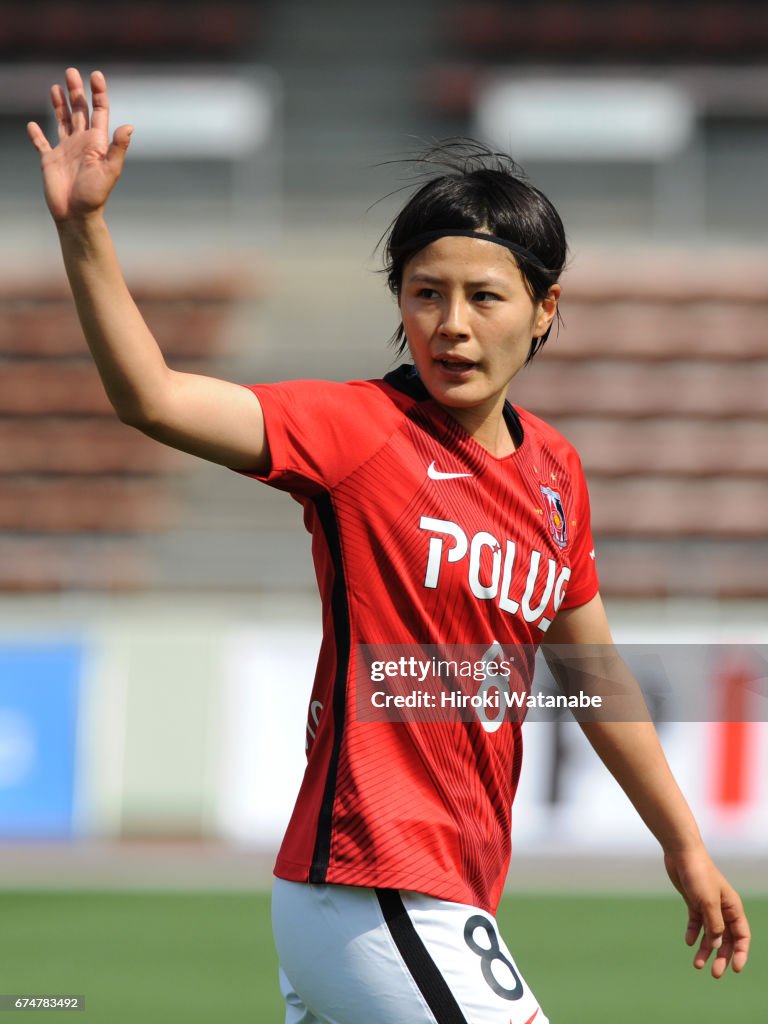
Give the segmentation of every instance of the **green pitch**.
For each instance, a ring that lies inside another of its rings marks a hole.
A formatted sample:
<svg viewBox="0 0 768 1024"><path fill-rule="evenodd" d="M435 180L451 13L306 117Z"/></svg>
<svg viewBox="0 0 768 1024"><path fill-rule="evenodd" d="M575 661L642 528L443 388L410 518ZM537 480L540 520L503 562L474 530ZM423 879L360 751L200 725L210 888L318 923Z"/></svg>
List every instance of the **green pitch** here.
<svg viewBox="0 0 768 1024"><path fill-rule="evenodd" d="M267 894L177 893L111 893L87 892L0 892L0 994L84 994L87 1011L73 1018L107 1024L155 1024L182 1021L186 1024L280 1024L282 1016L269 924L269 900ZM675 897L617 896L518 895L506 898L498 915L502 932L554 1024L641 1024L679 1020L718 1024L725 1020L758 1021L765 1012L765 961L761 953L768 928L768 897L750 898L747 904L758 941L751 961L742 977L729 976L717 982L689 967L692 955L682 940L685 922L682 904ZM29 1013L10 1011L1 1021L29 1020Z"/></svg>

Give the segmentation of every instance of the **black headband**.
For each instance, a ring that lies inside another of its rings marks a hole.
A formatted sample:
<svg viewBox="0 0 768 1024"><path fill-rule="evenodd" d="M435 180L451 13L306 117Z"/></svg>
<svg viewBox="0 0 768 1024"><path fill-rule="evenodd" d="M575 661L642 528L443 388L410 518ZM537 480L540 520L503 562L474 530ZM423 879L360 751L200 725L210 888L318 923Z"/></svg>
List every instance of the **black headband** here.
<svg viewBox="0 0 768 1024"><path fill-rule="evenodd" d="M429 231L419 234L410 239L408 243L409 248L413 246L420 248L439 238L447 236L458 236L474 238L495 243L504 247L523 259L549 274L554 272L548 269L536 255L521 245L495 235L468 229L450 229L446 228Z"/></svg>

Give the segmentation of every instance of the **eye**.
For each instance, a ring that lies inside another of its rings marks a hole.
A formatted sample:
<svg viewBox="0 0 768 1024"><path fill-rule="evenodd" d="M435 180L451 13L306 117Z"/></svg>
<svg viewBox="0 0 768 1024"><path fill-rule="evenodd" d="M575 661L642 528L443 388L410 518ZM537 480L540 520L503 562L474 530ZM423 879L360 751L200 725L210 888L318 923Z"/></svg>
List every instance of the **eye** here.
<svg viewBox="0 0 768 1024"><path fill-rule="evenodd" d="M501 296L495 293L488 291L477 291L473 297L476 302L486 302L501 301Z"/></svg>
<svg viewBox="0 0 768 1024"><path fill-rule="evenodd" d="M418 298L422 298L428 300L432 300L437 297L438 294L435 289L427 287L423 287L418 290L416 294Z"/></svg>

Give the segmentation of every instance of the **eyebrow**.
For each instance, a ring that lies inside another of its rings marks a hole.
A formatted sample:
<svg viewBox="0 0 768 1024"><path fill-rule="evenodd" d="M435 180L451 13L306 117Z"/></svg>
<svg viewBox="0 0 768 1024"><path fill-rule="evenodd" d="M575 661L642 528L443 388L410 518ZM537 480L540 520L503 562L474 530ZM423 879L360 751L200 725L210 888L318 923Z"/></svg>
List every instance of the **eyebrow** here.
<svg viewBox="0 0 768 1024"><path fill-rule="evenodd" d="M446 283L445 279L420 272L408 276L408 283L422 283L434 285L441 285ZM467 285L472 288L484 288L488 287L497 288L503 288L507 285L501 278L490 277L480 280L467 282Z"/></svg>

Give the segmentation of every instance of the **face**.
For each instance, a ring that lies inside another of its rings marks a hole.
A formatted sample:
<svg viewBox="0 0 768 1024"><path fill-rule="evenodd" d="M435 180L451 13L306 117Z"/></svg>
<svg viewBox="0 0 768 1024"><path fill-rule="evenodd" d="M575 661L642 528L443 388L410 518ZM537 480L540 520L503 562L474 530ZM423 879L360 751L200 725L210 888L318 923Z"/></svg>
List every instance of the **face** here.
<svg viewBox="0 0 768 1024"><path fill-rule="evenodd" d="M508 385L528 357L532 337L545 333L555 315L560 288L555 284L541 303L533 300L511 253L500 244L461 236L450 236L433 241L404 265L399 307L411 355L425 386L435 400L444 406L471 431L471 423L501 416Z"/></svg>

